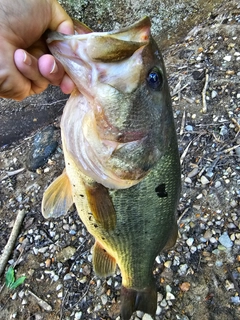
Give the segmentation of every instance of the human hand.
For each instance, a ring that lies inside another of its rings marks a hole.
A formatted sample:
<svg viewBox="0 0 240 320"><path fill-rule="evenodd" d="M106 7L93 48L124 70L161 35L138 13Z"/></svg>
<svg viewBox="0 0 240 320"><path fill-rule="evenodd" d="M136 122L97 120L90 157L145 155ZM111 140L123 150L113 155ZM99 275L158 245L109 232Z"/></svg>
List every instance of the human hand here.
<svg viewBox="0 0 240 320"><path fill-rule="evenodd" d="M9 98L17 100L21 100L30 95L39 93L46 89L49 83L60 86L64 93L69 93L74 89L74 84L66 74L61 64L50 54L43 37L44 32L48 29L55 30L68 34L73 34L74 30L73 24L70 18L56 0L1 0L0 5L0 97Z"/></svg>

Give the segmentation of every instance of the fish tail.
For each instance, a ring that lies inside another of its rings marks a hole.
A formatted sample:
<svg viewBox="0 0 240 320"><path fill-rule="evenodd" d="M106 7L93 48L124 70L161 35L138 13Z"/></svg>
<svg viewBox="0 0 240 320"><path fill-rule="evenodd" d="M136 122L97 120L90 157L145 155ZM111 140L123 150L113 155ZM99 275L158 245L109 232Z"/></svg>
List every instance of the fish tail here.
<svg viewBox="0 0 240 320"><path fill-rule="evenodd" d="M121 319L124 320L129 320L134 312L138 310L149 314L154 317L156 313L157 305L157 294L156 289L154 285L153 285L141 290L136 290L131 288L127 288L123 286L122 285L121 292Z"/></svg>

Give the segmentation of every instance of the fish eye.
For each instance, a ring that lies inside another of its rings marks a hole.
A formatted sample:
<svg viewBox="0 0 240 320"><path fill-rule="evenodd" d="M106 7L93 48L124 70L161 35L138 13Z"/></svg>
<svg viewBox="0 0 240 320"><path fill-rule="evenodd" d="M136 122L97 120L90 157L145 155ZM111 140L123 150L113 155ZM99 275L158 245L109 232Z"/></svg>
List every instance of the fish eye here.
<svg viewBox="0 0 240 320"><path fill-rule="evenodd" d="M163 77L161 72L157 67L153 67L148 74L147 79L146 79L148 84L152 89L156 90L160 90L162 88L163 82Z"/></svg>

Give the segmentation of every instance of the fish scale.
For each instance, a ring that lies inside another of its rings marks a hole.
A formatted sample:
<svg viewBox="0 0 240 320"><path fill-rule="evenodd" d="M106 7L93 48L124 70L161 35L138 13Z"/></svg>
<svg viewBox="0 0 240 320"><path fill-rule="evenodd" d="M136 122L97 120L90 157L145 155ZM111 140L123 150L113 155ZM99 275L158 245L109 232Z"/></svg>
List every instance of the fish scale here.
<svg viewBox="0 0 240 320"><path fill-rule="evenodd" d="M139 272L146 273L140 265L142 259L150 262L146 269L151 270L152 263L155 259L157 254L162 250L168 239L175 222L174 218L171 214L172 208L176 206L176 197L179 193L180 180L177 179L179 170L179 163L175 160L174 153L170 152L169 156L165 155L159 163L156 169L151 172L147 177L136 186L124 190L112 192L112 199L119 218L117 222L116 231L120 233L122 237L112 236L112 240L111 247L115 247L119 253L119 261L124 252L131 252L128 257L132 259L135 271L131 273L132 283L127 285L133 287L140 287L139 283L135 282ZM159 198L154 190L161 183L165 183L168 197ZM124 257L121 270L127 270L129 266L125 267L126 257ZM169 216L165 214L160 214L163 212L169 212ZM151 242L157 245L152 247ZM171 168L175 167L175 173ZM173 221L169 224L169 219ZM147 248L147 250L142 250L142 248ZM129 274L129 270L124 272ZM144 258L145 254L149 257Z"/></svg>

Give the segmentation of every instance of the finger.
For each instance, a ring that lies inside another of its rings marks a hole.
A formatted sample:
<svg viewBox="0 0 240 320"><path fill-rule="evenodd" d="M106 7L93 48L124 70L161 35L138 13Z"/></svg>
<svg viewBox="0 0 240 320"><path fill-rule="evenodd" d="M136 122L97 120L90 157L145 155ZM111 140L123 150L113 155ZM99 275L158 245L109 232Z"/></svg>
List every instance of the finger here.
<svg viewBox="0 0 240 320"><path fill-rule="evenodd" d="M71 93L75 86L73 82L65 72L63 67L59 61L55 59L52 55L48 54L46 54L39 58L38 63L40 73L52 84L55 85L60 85L62 91L67 94Z"/></svg>
<svg viewBox="0 0 240 320"><path fill-rule="evenodd" d="M56 30L59 32L61 32L67 34L73 34L74 32L74 28L73 23L71 19L65 11L61 6L56 0L52 0L51 2L52 6L52 18L50 23L48 27L52 30Z"/></svg>
<svg viewBox="0 0 240 320"><path fill-rule="evenodd" d="M0 49L1 49L0 60L0 97L13 99L18 100L22 100L28 96L34 94L31 81L25 77L21 73L17 68L13 60L14 53L16 49L14 46L9 43L2 41Z"/></svg>
<svg viewBox="0 0 240 320"><path fill-rule="evenodd" d="M70 94L73 90L75 88L75 84L74 83L69 77L67 74L65 74L60 85L60 87L63 93L68 94Z"/></svg>
<svg viewBox="0 0 240 320"><path fill-rule="evenodd" d="M14 61L18 69L22 74L24 77L31 81L32 85L32 90L36 93L42 92L42 91L46 89L49 83L49 81L42 76L38 68L38 60L24 50L20 49L17 49L14 54Z"/></svg>
<svg viewBox="0 0 240 320"><path fill-rule="evenodd" d="M63 66L51 55L50 54L46 54L42 56L41 56L38 61L38 67L40 72L42 76L48 80L51 84L58 85L60 84L62 80L65 73Z"/></svg>

